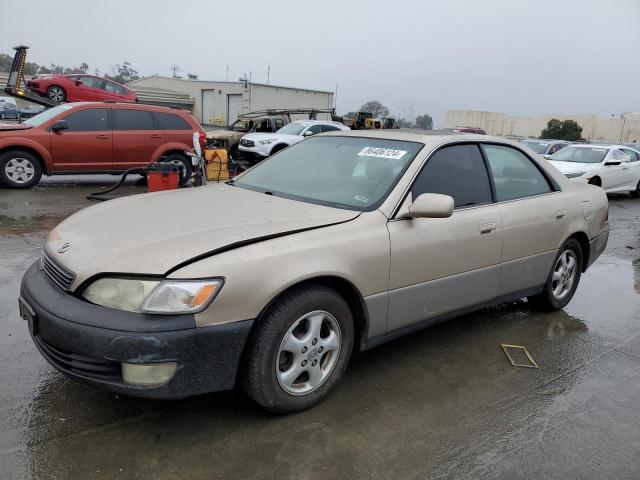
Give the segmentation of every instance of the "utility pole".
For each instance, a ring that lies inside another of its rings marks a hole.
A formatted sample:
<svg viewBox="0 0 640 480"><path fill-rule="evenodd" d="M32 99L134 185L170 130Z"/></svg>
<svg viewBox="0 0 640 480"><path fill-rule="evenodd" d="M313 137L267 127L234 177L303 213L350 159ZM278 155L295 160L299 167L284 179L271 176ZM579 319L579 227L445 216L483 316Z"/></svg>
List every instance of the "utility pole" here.
<svg viewBox="0 0 640 480"><path fill-rule="evenodd" d="M337 113L337 107L338 89L338 83L336 83L334 98L334 109Z"/></svg>
<svg viewBox="0 0 640 480"><path fill-rule="evenodd" d="M268 64L267 75L267 85L271 84L270 83L270 64Z"/></svg>
<svg viewBox="0 0 640 480"><path fill-rule="evenodd" d="M227 65L226 68L226 82L230 81L229 80L229 65Z"/></svg>

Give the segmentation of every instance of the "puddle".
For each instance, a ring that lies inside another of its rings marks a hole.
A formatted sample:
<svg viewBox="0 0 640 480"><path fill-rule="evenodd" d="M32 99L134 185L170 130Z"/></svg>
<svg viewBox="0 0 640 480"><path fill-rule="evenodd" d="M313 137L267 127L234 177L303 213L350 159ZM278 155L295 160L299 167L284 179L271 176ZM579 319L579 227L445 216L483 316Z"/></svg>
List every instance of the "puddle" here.
<svg viewBox="0 0 640 480"><path fill-rule="evenodd" d="M0 236L19 235L31 233L48 232L69 215L42 215L23 217L12 217L0 215Z"/></svg>

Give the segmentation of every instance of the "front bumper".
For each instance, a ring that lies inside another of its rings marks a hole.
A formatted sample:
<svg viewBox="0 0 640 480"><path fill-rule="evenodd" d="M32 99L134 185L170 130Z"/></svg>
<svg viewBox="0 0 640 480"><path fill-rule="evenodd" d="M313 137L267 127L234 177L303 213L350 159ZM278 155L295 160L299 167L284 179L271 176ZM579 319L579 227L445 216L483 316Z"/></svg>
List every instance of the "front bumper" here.
<svg viewBox="0 0 640 480"><path fill-rule="evenodd" d="M265 145L261 145L256 142L253 147L248 147L241 145L238 146L238 150L242 152L245 155L253 156L257 158L261 158L263 159L269 156L272 146L271 144Z"/></svg>
<svg viewBox="0 0 640 480"><path fill-rule="evenodd" d="M127 312L91 304L62 291L51 282L36 262L25 273L21 286L21 311L30 308L33 318L28 324L34 343L48 362L66 375L118 393L151 398L179 398L233 388L244 346L253 322L249 320L220 325L196 328L193 315L160 316ZM177 362L177 371L166 384L149 386L132 385L125 383L122 377L121 363L150 364L162 362Z"/></svg>

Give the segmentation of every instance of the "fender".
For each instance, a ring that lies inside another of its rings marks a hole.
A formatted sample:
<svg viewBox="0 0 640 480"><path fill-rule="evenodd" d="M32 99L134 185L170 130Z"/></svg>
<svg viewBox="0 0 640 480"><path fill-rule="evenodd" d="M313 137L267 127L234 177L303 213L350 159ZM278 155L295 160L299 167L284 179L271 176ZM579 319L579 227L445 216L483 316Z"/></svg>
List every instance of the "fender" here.
<svg viewBox="0 0 640 480"><path fill-rule="evenodd" d="M49 150L40 143L31 139L23 137L9 137L0 139L0 150L7 150L25 148L35 151L44 162L43 169L48 173L53 162L53 160Z"/></svg>
<svg viewBox="0 0 640 480"><path fill-rule="evenodd" d="M167 153L167 152L175 150L182 151L182 152L187 151L193 150L193 145L190 146L184 143L178 142L169 142L160 146L155 150L151 159L151 162L156 162L159 158Z"/></svg>

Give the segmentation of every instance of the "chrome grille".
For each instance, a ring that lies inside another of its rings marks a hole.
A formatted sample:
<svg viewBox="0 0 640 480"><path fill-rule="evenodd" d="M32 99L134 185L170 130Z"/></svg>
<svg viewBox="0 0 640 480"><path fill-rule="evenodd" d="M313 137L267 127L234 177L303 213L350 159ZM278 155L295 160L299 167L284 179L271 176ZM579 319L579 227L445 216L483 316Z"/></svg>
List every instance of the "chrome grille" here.
<svg viewBox="0 0 640 480"><path fill-rule="evenodd" d="M41 267L53 283L63 290L68 291L76 276L75 273L64 267L48 256L44 250L41 257Z"/></svg>
<svg viewBox="0 0 640 480"><path fill-rule="evenodd" d="M248 147L252 147L255 145L253 140L241 139L240 144L242 146Z"/></svg>

